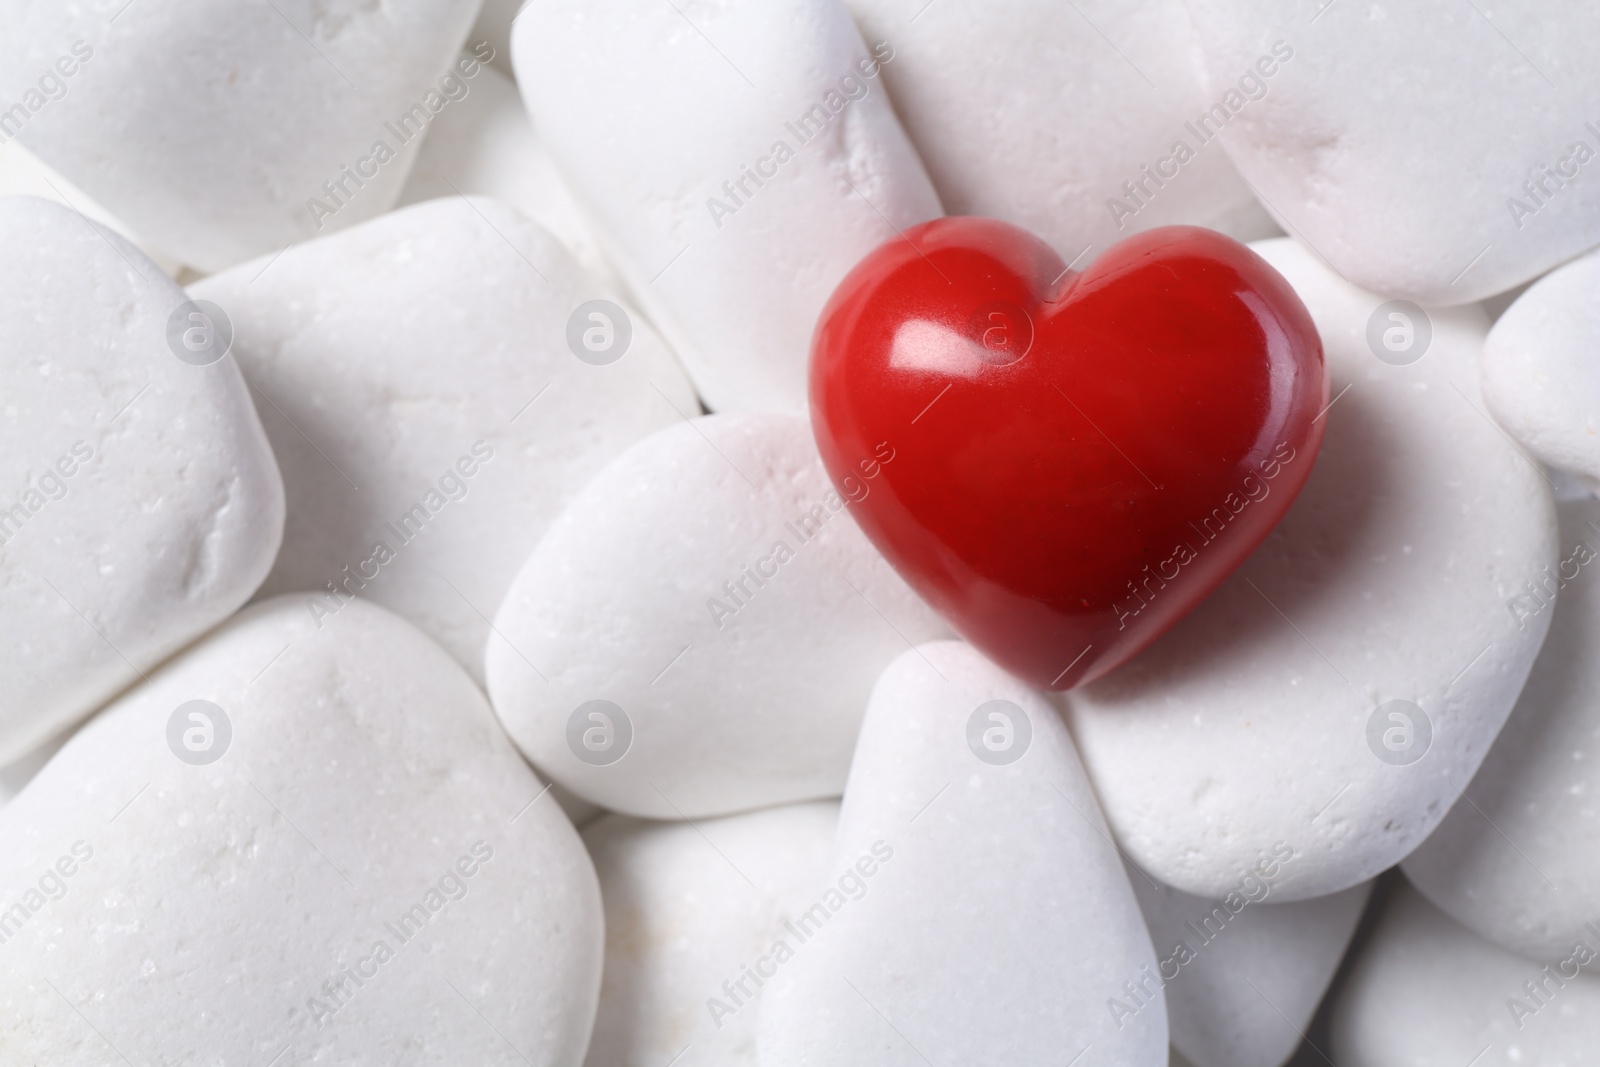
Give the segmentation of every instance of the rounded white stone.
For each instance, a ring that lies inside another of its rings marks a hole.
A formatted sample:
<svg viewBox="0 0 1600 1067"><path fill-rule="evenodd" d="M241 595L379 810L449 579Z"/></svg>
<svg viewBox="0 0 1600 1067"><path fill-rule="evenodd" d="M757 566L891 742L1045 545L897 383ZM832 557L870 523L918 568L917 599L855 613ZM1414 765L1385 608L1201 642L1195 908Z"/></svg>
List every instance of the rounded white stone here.
<svg viewBox="0 0 1600 1067"><path fill-rule="evenodd" d="M1580 971L1577 960L1600 954L1600 931L1586 930L1579 939L1584 948L1575 958L1573 943L1557 956L1536 962L1508 952L1472 934L1433 907L1409 886L1402 882L1351 973L1333 1013L1331 1054L1340 1067L1391 1067L1456 1064L1477 1067L1572 1067L1593 1062L1595 1048L1600 1046L1600 982L1592 963Z"/></svg>
<svg viewBox="0 0 1600 1067"><path fill-rule="evenodd" d="M424 0L394 8L345 2L245 5L216 0L173 8L160 4L113 10L90 4L37 4L22 0L0 3L0 113L24 112L13 134L52 167L61 171L155 246L205 273L389 210L404 182L422 128L449 102L441 86L477 12L476 0ZM316 199L332 214L313 210Z"/></svg>
<svg viewBox="0 0 1600 1067"><path fill-rule="evenodd" d="M595 873L576 833L498 728L484 698L453 660L410 624L374 606L358 602L318 630L294 599L277 599L249 608L98 716L0 814L0 898L13 917L0 984L8 1053L19 1061L104 1062L109 1043L131 1062L268 1062L289 1046L298 1060L328 1064L580 1064L597 1001L603 946L601 905ZM74 874L51 881L41 902L28 896L63 854L78 860Z"/></svg>
<svg viewBox="0 0 1600 1067"><path fill-rule="evenodd" d="M511 77L487 66L466 84L466 95L442 111L430 127L399 200L401 206L430 199L461 195L486 196L504 201L556 236L591 276L613 290L621 287L546 148L533 129Z"/></svg>
<svg viewBox="0 0 1600 1067"><path fill-rule="evenodd" d="M284 497L277 466L232 357L199 366L178 357L187 320L168 338L186 296L157 266L121 237L63 206L31 197L0 197L0 425L0 648L0 761L9 762L99 705L172 653L227 617L249 598L269 570L283 533Z"/></svg>
<svg viewBox="0 0 1600 1067"><path fill-rule="evenodd" d="M1331 380L1326 436L1304 490L1275 531L1224 585L1148 650L1108 678L1066 696L1075 735L1110 822L1131 858L1161 881L1200 896L1221 896L1260 852L1285 844L1296 852L1277 889L1282 901L1326 895L1369 879L1413 850L1438 824L1484 756L1517 697L1549 624L1547 615L1520 626L1507 604L1556 559L1557 522L1543 472L1517 452L1486 414L1475 383L1485 324L1478 308L1402 311L1342 281L1294 242L1284 239L1253 246L1296 288L1321 333Z"/></svg>
<svg viewBox="0 0 1600 1067"><path fill-rule="evenodd" d="M518 574L495 620L486 658L487 691L513 739L540 769L578 795L609 809L645 817L689 818L840 794L868 695L880 670L908 644L950 632L871 547L829 482L804 419L771 413L711 416L673 427L637 444L596 475L550 529ZM877 460L894 463L894 448L887 444ZM871 477L862 479L863 492L880 491Z"/></svg>
<svg viewBox="0 0 1600 1067"><path fill-rule="evenodd" d="M1548 464L1578 474L1593 488L1600 488L1600 253L1592 253L1555 270L1535 283L1507 309L1489 332L1484 351L1483 388L1490 412L1528 451Z"/></svg>
<svg viewBox="0 0 1600 1067"><path fill-rule="evenodd" d="M1600 115L1600 72L1587 45L1600 36L1600 8L1586 0L1505 0L1489 12L1472 4L1283 4L1275 0L1185 0L1203 46L1211 93L1223 106L1217 117L1233 161L1280 223L1353 283L1372 291L1428 304L1457 305L1513 288L1600 241ZM1240 78L1274 53L1292 52L1261 98L1252 99Z"/></svg>
<svg viewBox="0 0 1600 1067"><path fill-rule="evenodd" d="M569 346L570 321L588 301L616 296L584 275L552 236L498 201L452 197L415 206L206 279L190 291L223 307L234 321L235 349L283 469L289 504L284 544L263 593L301 593L308 618L326 618L359 593L418 623L480 678L488 622L521 564L554 517L598 469L632 443L696 410L688 381L647 323L626 311L632 340L617 362L593 366ZM611 345L621 345L620 322L612 324Z"/></svg>
<svg viewBox="0 0 1600 1067"><path fill-rule="evenodd" d="M511 43L518 81L532 119L631 289L680 355L703 398L712 410L804 410L809 347L816 318L839 281L866 253L906 228L941 214L937 196L892 110L869 49L839 0L741 0L713 5L640 5L627 0L553 0L532 5L517 19Z"/></svg>
<svg viewBox="0 0 1600 1067"><path fill-rule="evenodd" d="M1464 795L1470 803L1457 804L1436 831L1403 864L1408 877L1439 908L1480 935L1510 949L1541 960L1554 957L1570 946L1587 922L1600 920L1600 815L1594 797L1600 790L1600 661L1594 654L1600 631L1600 503L1588 497L1561 503L1561 562L1512 603L1515 613L1530 627L1539 615L1550 615L1549 634L1514 711Z"/></svg>
<svg viewBox="0 0 1600 1067"><path fill-rule="evenodd" d="M817 902L824 891L838 815L838 804L827 800L702 821L660 823L616 815L606 815L585 829L582 837L595 862L605 906L606 959L598 1012L587 1062L598 1067L661 1067L677 1058L678 1067L755 1067L757 1026L764 984L790 959L797 939L787 927Z"/></svg>
<svg viewBox="0 0 1600 1067"><path fill-rule="evenodd" d="M1274 902L1273 885L1281 866L1280 857L1266 856L1222 899L1200 898L1157 883L1130 864L1129 875L1156 950L1173 1043L1195 1067L1278 1067L1288 1061L1299 1044L1340 962L1370 893L1371 882L1324 897L1289 903Z"/></svg>
<svg viewBox="0 0 1600 1067"><path fill-rule="evenodd" d="M512 73L510 46L511 29L517 15L529 0L484 0L477 19L468 38L469 45L483 40L494 49L493 65L509 77Z"/></svg>
<svg viewBox="0 0 1600 1067"><path fill-rule="evenodd" d="M1210 226L1247 241L1280 233L1235 171L1219 139L1194 125L1214 101L1204 88L1196 42L1181 0L1080 0L1072 5L1045 0L985 0L979 3L930 4L925 0L848 0L867 39L890 41L895 54L882 70L897 112L926 166L947 212L997 217L1035 232L1053 245L1064 260L1082 267L1122 237L1160 225L1183 223Z"/></svg>
<svg viewBox="0 0 1600 1067"><path fill-rule="evenodd" d="M1124 990L1157 963L1139 908L1068 734L1052 705L963 644L954 641L925 644L896 657L874 687L841 809L832 874L839 891L795 924L807 937L764 994L759 1048L762 1067L876 1064L891 1067L944 1063L1067 1063L1090 1047L1094 1060L1134 1067L1165 1067L1168 1054L1166 1010L1158 988L1134 999ZM1128 1002L1119 1015L1112 999Z"/></svg>

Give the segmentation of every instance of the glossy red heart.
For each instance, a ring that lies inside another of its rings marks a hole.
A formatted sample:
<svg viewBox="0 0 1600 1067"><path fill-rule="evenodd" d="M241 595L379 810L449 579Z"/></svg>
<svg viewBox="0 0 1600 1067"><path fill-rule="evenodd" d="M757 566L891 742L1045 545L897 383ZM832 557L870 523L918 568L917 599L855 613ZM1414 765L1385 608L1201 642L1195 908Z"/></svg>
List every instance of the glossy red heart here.
<svg viewBox="0 0 1600 1067"><path fill-rule="evenodd" d="M969 641L997 663L1036 687L1064 689L1102 676L1147 646L1215 589L1273 529L1304 485L1321 441L1328 388L1321 343L1309 314L1285 280L1245 246L1212 231L1182 226L1153 230L1121 241L1080 273L1072 273L1048 245L1025 231L992 219L955 216L922 224L870 254L842 281L821 316L813 343L810 388L814 431L826 468L864 531L902 576Z"/></svg>

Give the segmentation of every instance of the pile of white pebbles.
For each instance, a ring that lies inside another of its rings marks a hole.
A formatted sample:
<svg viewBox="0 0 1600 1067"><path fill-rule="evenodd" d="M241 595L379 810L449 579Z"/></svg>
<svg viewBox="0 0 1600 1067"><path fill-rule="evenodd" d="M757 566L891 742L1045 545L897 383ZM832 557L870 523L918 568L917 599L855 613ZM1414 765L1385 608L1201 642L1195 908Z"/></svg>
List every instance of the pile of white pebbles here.
<svg viewBox="0 0 1600 1067"><path fill-rule="evenodd" d="M0 851L0 1065L361 1065L1278 1067L1573 1067L1600 1062L1600 570L1600 175L1600 6L1580 0L533 0L513 22L516 0L0 0ZM806 355L821 304L865 252L942 213L993 215L1034 230L1079 268L1134 231L1191 222L1246 240L1293 284L1322 334L1334 398L1313 476L1279 528L1223 587L1142 656L1085 690L1031 692L953 636L868 543L823 472L806 419Z"/></svg>

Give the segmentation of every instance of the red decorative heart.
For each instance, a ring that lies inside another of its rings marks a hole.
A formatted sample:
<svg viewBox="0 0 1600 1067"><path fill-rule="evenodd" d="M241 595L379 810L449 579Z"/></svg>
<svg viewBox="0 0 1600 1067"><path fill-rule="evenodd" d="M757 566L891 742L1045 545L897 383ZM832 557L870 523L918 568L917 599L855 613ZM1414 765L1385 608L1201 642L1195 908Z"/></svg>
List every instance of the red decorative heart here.
<svg viewBox="0 0 1600 1067"><path fill-rule="evenodd" d="M868 255L841 283L821 316L813 343L810 390L814 432L827 469L861 527L902 576L971 643L1018 677L1039 687L1061 689L1095 679L1136 655L1215 589L1268 534L1300 492L1321 441L1328 388L1321 343L1310 316L1286 281L1246 247L1211 230L1169 226L1117 243L1082 273L1072 273L1044 241L992 218L952 217L925 223Z"/></svg>

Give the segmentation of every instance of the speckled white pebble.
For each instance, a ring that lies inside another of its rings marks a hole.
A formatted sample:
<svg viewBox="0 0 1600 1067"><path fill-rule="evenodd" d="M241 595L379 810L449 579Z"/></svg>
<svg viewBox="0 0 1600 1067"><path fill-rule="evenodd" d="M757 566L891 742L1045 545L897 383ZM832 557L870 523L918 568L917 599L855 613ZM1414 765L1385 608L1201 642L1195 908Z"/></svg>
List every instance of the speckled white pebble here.
<svg viewBox="0 0 1600 1067"><path fill-rule="evenodd" d="M1222 899L1200 898L1160 884L1129 864L1129 880L1138 896L1156 951L1173 1044L1196 1067L1280 1067L1296 1050L1339 964L1371 890L1370 882L1329 896L1282 904L1273 899L1274 883L1283 866L1282 855L1265 857Z"/></svg>
<svg viewBox="0 0 1600 1067"><path fill-rule="evenodd" d="M1600 72L1589 45L1600 36L1600 8L1587 0L1502 0L1497 4L1284 2L1277 0L1185 0L1201 41L1224 147L1285 229L1315 248L1341 275L1365 289L1426 304L1457 305L1509 289L1600 242ZM1240 78L1261 58L1284 46L1294 53L1259 100L1240 92Z"/></svg>
<svg viewBox="0 0 1600 1067"><path fill-rule="evenodd" d="M895 57L882 71L896 108L950 214L999 217L1043 236L1065 260L1083 266L1122 237L1156 226L1183 223L1209 226L1246 240L1279 233L1238 175L1219 140L1193 125L1214 101L1203 86L1196 43L1181 0L1077 0L1000 0L931 4L926 0L848 0L867 39L890 41Z"/></svg>
<svg viewBox="0 0 1600 1067"><path fill-rule="evenodd" d="M1600 488L1600 255L1597 251L1565 265L1538 280L1511 305L1490 330L1483 356L1483 389L1491 413L1530 453L1552 466L1568 470L1585 479L1592 488Z"/></svg>
<svg viewBox="0 0 1600 1067"><path fill-rule="evenodd" d="M356 603L318 631L296 600L276 599L245 610L88 724L0 815L0 905L8 918L0 990L7 1060L80 1066L125 1060L135 1063L268 1063L292 1047L294 1061L350 1067L373 1063L579 1066L597 1002L603 947L601 903L594 871L576 833L498 728L483 697L455 662L413 626L375 606Z"/></svg>
<svg viewBox="0 0 1600 1067"><path fill-rule="evenodd" d="M1552 614L1549 634L1514 712L1464 795L1470 803L1457 804L1443 823L1403 865L1409 878L1430 900L1460 922L1498 944L1541 960L1563 951L1586 923L1600 919L1600 813L1594 800L1600 784L1600 620L1600 503L1588 496L1559 504L1562 518L1561 563L1508 608L1531 625L1534 614Z"/></svg>
<svg viewBox="0 0 1600 1067"><path fill-rule="evenodd" d="M0 762L10 762L100 704L241 606L266 576L282 537L285 493L272 454L233 358L198 366L177 357L184 331L199 329L183 318L184 292L132 244L65 207L33 197L0 197L0 486L0 713ZM178 348L169 348L169 326L178 317Z"/></svg>
<svg viewBox="0 0 1600 1067"><path fill-rule="evenodd" d="M1168 1054L1166 1009L1154 987L1119 1011L1111 1003L1157 964L1139 908L1066 730L1050 704L959 642L937 642L906 651L889 666L874 689L846 789L832 868L836 881L851 875L863 892L819 905L793 960L783 965L763 995L760 1044L762 1067L907 1067L929 1063L1066 1064L1090 1049L1087 1060L1133 1067L1165 1067Z"/></svg>
<svg viewBox="0 0 1600 1067"><path fill-rule="evenodd" d="M595 1067L756 1067L756 1034L763 987L796 947L788 927L822 896L838 820L838 803L821 801L696 822L654 822L617 815L604 816L584 830L583 839L595 862L605 906L607 950L599 1007L587 1062Z"/></svg>
<svg viewBox="0 0 1600 1067"><path fill-rule="evenodd" d="M1600 1047L1600 977L1593 962L1580 968L1580 961L1600 954L1600 929L1585 931L1576 941L1549 959L1529 960L1482 940L1441 913L1405 883L1400 885L1350 975L1333 1014L1331 1055L1339 1067L1466 1067L1586 1067Z"/></svg>
<svg viewBox="0 0 1600 1067"><path fill-rule="evenodd" d="M839 0L737 0L716 4L639 4L626 0L549 0L531 6L516 20L512 48L518 83L537 130L594 223L628 285L683 359L702 397L712 410L804 410L808 348L816 317L833 289L862 256L906 227L941 214L937 196L890 106L872 53Z"/></svg>
<svg viewBox="0 0 1600 1067"><path fill-rule="evenodd" d="M688 381L647 323L631 314L631 341L617 362L592 366L569 348L569 321L584 303L616 296L585 276L552 236L500 202L452 197L403 209L358 227L206 279L190 291L223 307L235 322L235 349L283 468L289 508L284 545L263 592L301 593L307 617L324 620L359 594L391 608L427 630L478 677L491 617L516 572L551 521L596 471L630 444L696 409ZM622 344L616 322L610 343Z"/></svg>
<svg viewBox="0 0 1600 1067"><path fill-rule="evenodd" d="M868 696L880 671L907 643L949 635L948 629L906 586L860 532L821 466L807 424L796 415L713 415L667 429L637 444L599 473L556 521L517 576L497 616L486 659L488 692L510 735L539 768L578 795L615 811L658 818L695 817L840 794ZM881 491L869 476L857 484L863 492ZM878 459L896 462L891 446Z"/></svg>
<svg viewBox="0 0 1600 1067"><path fill-rule="evenodd" d="M1284 842L1296 851L1277 888L1283 901L1326 895L1369 879L1407 855L1437 826L1488 750L1522 687L1549 622L1547 613L1519 625L1506 602L1557 560L1554 504L1543 474L1511 446L1483 409L1476 373L1486 325L1479 309L1399 310L1337 278L1296 243L1284 238L1253 247L1289 280L1306 304L1324 341L1332 388L1326 436L1309 480L1282 523L1222 587L1147 651L1104 680L1067 695L1075 737L1113 829L1131 858L1163 882L1205 897L1223 895L1260 852Z"/></svg>
<svg viewBox="0 0 1600 1067"><path fill-rule="evenodd" d="M393 7L339 0L239 5L225 0L169 5L36 4L25 0L5 0L0 6L0 112L22 108L22 120L8 131L163 251L202 271L213 271L390 209L401 188L418 144L416 133L446 106L453 89L440 80L460 77L452 66L478 8L476 0L426 0Z"/></svg>

